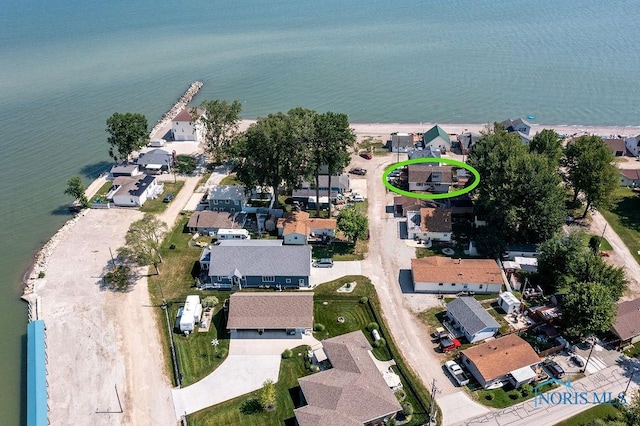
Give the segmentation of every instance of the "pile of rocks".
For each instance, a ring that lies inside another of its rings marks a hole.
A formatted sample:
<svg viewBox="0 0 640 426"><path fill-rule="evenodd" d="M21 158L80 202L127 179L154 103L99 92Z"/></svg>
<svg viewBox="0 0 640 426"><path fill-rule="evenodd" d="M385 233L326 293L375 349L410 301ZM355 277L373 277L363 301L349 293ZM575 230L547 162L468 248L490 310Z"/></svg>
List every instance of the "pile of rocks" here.
<svg viewBox="0 0 640 426"><path fill-rule="evenodd" d="M150 134L150 139L153 139L158 131L165 127L165 125L176 117L178 113L184 109L192 99L199 91L202 87L203 83L199 81L194 81L189 87L185 93L181 96L170 110L164 114L162 118L158 121L151 131Z"/></svg>

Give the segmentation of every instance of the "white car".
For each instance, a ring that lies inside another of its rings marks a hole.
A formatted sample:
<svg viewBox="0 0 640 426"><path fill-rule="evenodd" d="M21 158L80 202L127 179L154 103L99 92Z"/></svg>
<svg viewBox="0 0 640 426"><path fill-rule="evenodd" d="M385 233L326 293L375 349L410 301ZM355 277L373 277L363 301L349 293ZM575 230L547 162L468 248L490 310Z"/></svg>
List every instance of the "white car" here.
<svg viewBox="0 0 640 426"><path fill-rule="evenodd" d="M363 196L359 194L353 194L352 196L351 194L350 200L353 202L364 202L365 200Z"/></svg>
<svg viewBox="0 0 640 426"><path fill-rule="evenodd" d="M469 379L460 366L456 362L452 361L448 361L444 364L446 368L460 386L463 386L469 383Z"/></svg>

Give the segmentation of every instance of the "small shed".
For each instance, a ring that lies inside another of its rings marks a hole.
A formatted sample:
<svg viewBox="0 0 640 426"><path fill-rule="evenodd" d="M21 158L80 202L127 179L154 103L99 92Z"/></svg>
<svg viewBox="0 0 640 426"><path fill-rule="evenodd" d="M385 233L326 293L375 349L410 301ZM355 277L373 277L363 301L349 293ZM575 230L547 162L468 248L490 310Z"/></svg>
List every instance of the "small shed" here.
<svg viewBox="0 0 640 426"><path fill-rule="evenodd" d="M509 314L513 312L517 312L519 310L520 302L511 292L505 292L500 294L498 299L498 303L501 309L507 314Z"/></svg>
<svg viewBox="0 0 640 426"><path fill-rule="evenodd" d="M180 331L185 332L192 332L194 329L196 324L200 322L202 311L202 306L200 302L200 297L197 295L188 295L180 317L179 324Z"/></svg>

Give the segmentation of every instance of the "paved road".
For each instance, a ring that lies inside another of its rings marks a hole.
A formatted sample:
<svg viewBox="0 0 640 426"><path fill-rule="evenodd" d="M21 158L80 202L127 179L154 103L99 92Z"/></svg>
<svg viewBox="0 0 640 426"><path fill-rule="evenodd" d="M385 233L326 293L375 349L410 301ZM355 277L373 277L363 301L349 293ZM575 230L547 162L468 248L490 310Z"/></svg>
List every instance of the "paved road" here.
<svg viewBox="0 0 640 426"><path fill-rule="evenodd" d="M409 365L413 368L425 386L429 387L434 377L441 392L438 397L458 393L459 402L464 402L466 415L476 415L490 410L474 402L463 392L457 388L444 376L440 360L434 351L427 328L409 309L409 304L405 299L405 294L411 295L412 291L410 283L410 259L415 257L415 248L407 246L404 241L399 239L397 221L392 214L388 214L385 207L392 204L393 193L388 193L381 179L384 168L397 160L397 155L377 157L369 161L359 158L354 159L352 165L364 167L368 170L367 181L369 208L368 216L370 223L371 236L368 256L362 263L362 273L370 278L375 286L381 302L382 312L397 344L400 351ZM454 411L443 410L445 423ZM451 407L451 410L460 411L458 407ZM406 159L405 153L400 159Z"/></svg>

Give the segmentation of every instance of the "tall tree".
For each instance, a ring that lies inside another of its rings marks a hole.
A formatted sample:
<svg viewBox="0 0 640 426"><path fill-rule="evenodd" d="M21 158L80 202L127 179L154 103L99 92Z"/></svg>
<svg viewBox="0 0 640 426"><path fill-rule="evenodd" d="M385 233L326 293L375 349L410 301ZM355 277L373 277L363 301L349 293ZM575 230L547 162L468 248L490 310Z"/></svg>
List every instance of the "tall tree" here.
<svg viewBox="0 0 640 426"><path fill-rule="evenodd" d="M123 114L115 112L111 117L107 119L107 126L106 131L109 133L108 142L111 146L109 149L109 154L116 162L123 161L127 161L132 152L141 148L147 144L149 139L148 132L148 123L146 118L143 114L137 113L127 113Z"/></svg>
<svg viewBox="0 0 640 426"><path fill-rule="evenodd" d="M153 265L157 274L160 274L159 265L162 261L160 246L163 235L166 233L167 227L166 223L159 219L154 215L150 213L146 213L142 219L132 223L125 237L126 245L118 249L119 255L141 266L146 266Z"/></svg>
<svg viewBox="0 0 640 426"><path fill-rule="evenodd" d="M368 221L367 217L361 214L354 208L346 208L341 210L337 217L337 228L346 235L353 243L355 245L358 239L364 239L367 237L368 225Z"/></svg>
<svg viewBox="0 0 640 426"><path fill-rule="evenodd" d="M278 206L278 197L280 188L284 185L290 188L294 188L298 186L306 156L306 147L301 145L294 131L291 117L282 113L277 113L260 118L248 128L239 147L238 152L243 160L239 167L237 174L238 179L248 188L256 186L271 187L276 198L274 206Z"/></svg>
<svg viewBox="0 0 640 426"><path fill-rule="evenodd" d="M64 191L64 194L71 196L77 201L78 201L83 208L88 208L89 204L88 200L85 194L85 187L80 177L78 176L72 176L67 183L67 187Z"/></svg>
<svg viewBox="0 0 640 426"><path fill-rule="evenodd" d="M544 129L535 135L532 139L529 145L530 152L536 152L545 156L548 158L552 165L557 167L559 164L563 154L562 141L559 136L554 130L548 129Z"/></svg>
<svg viewBox="0 0 640 426"><path fill-rule="evenodd" d="M206 149L214 162L220 162L228 159L233 151L233 145L237 142L239 134L240 113L243 107L239 101L235 100L229 103L225 100L210 100L201 102L199 109L202 110L202 114L195 108L191 110L191 115L193 120L203 127L204 131L204 136Z"/></svg>
<svg viewBox="0 0 640 426"><path fill-rule="evenodd" d="M572 289L572 291L566 294L563 302L563 306L565 329L568 335L574 338L583 338L598 333L608 331L614 323L616 311L616 305L611 296L607 288L600 283L578 283Z"/></svg>
<svg viewBox="0 0 640 426"><path fill-rule="evenodd" d="M617 186L617 170L614 164L613 154L602 138L595 136L582 136L568 144L565 150L563 165L565 169L565 181L572 189L574 193L574 203L582 193L587 204L583 216L584 217L591 208L600 208L609 206L612 201L614 191Z"/></svg>
<svg viewBox="0 0 640 426"><path fill-rule="evenodd" d="M264 409L271 411L275 409L276 401L276 389L273 380L267 379L263 384L261 395L261 404Z"/></svg>

